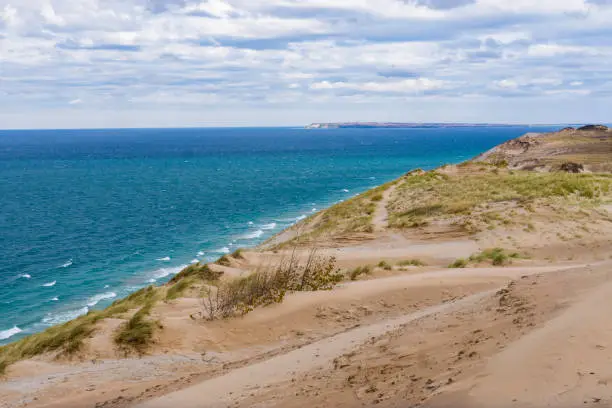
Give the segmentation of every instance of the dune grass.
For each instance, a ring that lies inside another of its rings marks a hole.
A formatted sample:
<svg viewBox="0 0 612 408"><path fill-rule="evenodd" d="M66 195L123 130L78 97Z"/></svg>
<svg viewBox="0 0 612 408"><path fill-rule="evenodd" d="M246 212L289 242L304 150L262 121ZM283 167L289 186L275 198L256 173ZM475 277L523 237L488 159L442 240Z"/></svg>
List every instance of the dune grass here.
<svg viewBox="0 0 612 408"><path fill-rule="evenodd" d="M344 278L335 265L335 258L319 257L314 249L309 255L305 262L300 262L294 250L291 256L272 267L261 267L250 275L228 281L222 282L216 287L208 286L204 289L201 301L202 309L202 314L207 320L221 319L248 313L257 307L283 302L286 293L296 291L308 291L329 290Z"/></svg>
<svg viewBox="0 0 612 408"><path fill-rule="evenodd" d="M516 252L509 253L503 248L496 247L494 248L486 249L478 253L472 254L468 259L462 258L456 260L447 267L450 268L466 268L471 263L480 263L489 261L494 266L502 266L510 263L514 259L522 258L520 254Z"/></svg>
<svg viewBox="0 0 612 408"><path fill-rule="evenodd" d="M419 267L426 266L426 264L420 260L418 259L409 259L411 260L406 260L398 262L397 265L400 266L414 266Z"/></svg>
<svg viewBox="0 0 612 408"><path fill-rule="evenodd" d="M360 276L365 275L370 275L372 272L372 267L369 265L363 265L365 266L360 266L350 271L348 275L350 279L350 280L354 281L358 279Z"/></svg>
<svg viewBox="0 0 612 408"><path fill-rule="evenodd" d="M139 354L143 354L148 346L152 343L154 332L158 324L149 318L150 313L155 303L155 299L151 297L128 321L122 324L115 334L113 341L126 355L133 351Z"/></svg>
<svg viewBox="0 0 612 408"><path fill-rule="evenodd" d="M116 317L154 301L157 297L158 289L150 286L142 289L123 299L115 302L105 310L93 311L63 324L54 326L42 332L32 335L10 344L0 347L0 374L10 365L18 361L47 353L56 353L60 356L70 356L81 350L85 340L95 333L97 323L105 318Z"/></svg>
<svg viewBox="0 0 612 408"><path fill-rule="evenodd" d="M373 217L377 207L383 198L382 193L399 181L396 180L379 186L350 199L334 205L327 209L311 216L291 228L299 232L298 237L276 246L275 249L279 249L298 245L308 245L322 238L332 238L339 235L355 233L369 233L373 232L374 228L372 224Z"/></svg>
<svg viewBox="0 0 612 408"><path fill-rule="evenodd" d="M486 203L511 202L526 204L534 200L559 197L575 199L577 203L586 202L596 203L600 198L609 197L612 191L612 175L601 174L544 173L521 171L511 171L495 169L491 170L491 166L486 166L469 174L450 175L434 171L406 176L396 190L389 206L390 226L398 228L409 228L427 225L432 219L448 218L468 215L477 207ZM477 165L469 164L462 166L477 169Z"/></svg>

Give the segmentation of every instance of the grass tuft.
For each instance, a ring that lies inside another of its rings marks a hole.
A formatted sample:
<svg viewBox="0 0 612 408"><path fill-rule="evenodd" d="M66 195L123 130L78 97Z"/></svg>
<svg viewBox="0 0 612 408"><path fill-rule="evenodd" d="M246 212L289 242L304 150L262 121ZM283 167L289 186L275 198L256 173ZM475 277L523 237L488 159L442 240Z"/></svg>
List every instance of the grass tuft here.
<svg viewBox="0 0 612 408"><path fill-rule="evenodd" d="M466 268L468 264L468 260L467 260L463 258L459 258L449 265L448 268Z"/></svg>
<svg viewBox="0 0 612 408"><path fill-rule="evenodd" d="M368 265L364 265L366 266L360 266L350 271L349 276L349 277L352 281L356 280L362 275L370 275L372 272L372 267Z"/></svg>
<svg viewBox="0 0 612 408"><path fill-rule="evenodd" d="M420 260L418 259L409 259L411 260L406 260L398 262L398 266L414 266L419 267L426 266L426 264Z"/></svg>

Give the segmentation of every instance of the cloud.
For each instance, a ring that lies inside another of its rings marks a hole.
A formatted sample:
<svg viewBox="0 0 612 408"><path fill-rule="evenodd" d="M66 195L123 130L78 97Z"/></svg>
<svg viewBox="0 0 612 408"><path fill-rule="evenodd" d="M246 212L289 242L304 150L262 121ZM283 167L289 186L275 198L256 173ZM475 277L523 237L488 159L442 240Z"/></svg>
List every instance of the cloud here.
<svg viewBox="0 0 612 408"><path fill-rule="evenodd" d="M340 120L366 116L371 120L475 120L538 121L540 111L544 121L589 121L610 105L612 94L612 27L612 3L607 0L141 0L0 0L0 61L0 120L6 127L53 126L69 127L106 126L204 125L221 117L233 118L239 124L296 124L320 120ZM78 119L65 105L80 105ZM596 99L592 109L583 108ZM559 106L546 111L542 106Z"/></svg>

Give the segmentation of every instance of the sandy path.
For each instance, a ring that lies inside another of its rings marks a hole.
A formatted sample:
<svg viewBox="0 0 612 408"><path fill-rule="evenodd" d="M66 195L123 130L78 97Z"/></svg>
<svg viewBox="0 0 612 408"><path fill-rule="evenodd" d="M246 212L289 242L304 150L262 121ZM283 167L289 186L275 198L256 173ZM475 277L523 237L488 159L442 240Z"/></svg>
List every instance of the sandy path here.
<svg viewBox="0 0 612 408"><path fill-rule="evenodd" d="M420 311L367 326L359 327L324 339L287 353L256 364L237 369L222 376L211 379L199 384L145 403L138 406L142 408L160 408L174 405L182 407L224 407L233 399L248 395L267 386L320 367L328 367L334 359L355 349L373 337L393 331L403 325L427 316L450 312L471 304L491 294L493 291L486 291L452 302L427 308ZM467 281L474 279L517 278L525 275L545 273L570 268L548 267L530 268L490 268L458 270L447 270L416 275L406 275L370 281L358 282L347 286L344 290L359 291L382 290L402 284L423 282L429 280L438 280L459 279Z"/></svg>
<svg viewBox="0 0 612 408"><path fill-rule="evenodd" d="M372 223L374 227L375 232L382 232L386 231L388 224L388 214L387 205L389 201L391 194L396 190L396 185L392 185L392 186L383 192L383 199L377 203L377 207L372 219Z"/></svg>
<svg viewBox="0 0 612 408"><path fill-rule="evenodd" d="M350 351L373 337L395 330L403 325L424 317L453 310L467 304L470 304L494 293L494 291L486 291L460 300L428 308L420 311L383 322L351 330L311 344L283 355L278 356L263 362L241 368L222 376L211 379L202 383L148 402L138 406L142 408L165 408L169 406L178 406L182 408L199 407L225 407L230 400L242 393L246 394L291 377L330 364L333 359Z"/></svg>
<svg viewBox="0 0 612 408"><path fill-rule="evenodd" d="M545 407L609 406L612 401L612 321L610 314L612 307L612 281L586 294L581 301L541 328L523 337L491 360L483 373L473 380L457 385L461 390L442 397L427 406L436 407Z"/></svg>

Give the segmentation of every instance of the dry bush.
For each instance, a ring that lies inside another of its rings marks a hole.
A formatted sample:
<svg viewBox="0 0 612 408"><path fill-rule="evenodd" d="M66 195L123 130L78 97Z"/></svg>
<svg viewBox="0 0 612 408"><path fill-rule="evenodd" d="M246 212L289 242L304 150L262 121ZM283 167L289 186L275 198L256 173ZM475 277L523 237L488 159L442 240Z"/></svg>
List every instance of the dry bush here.
<svg viewBox="0 0 612 408"><path fill-rule="evenodd" d="M281 261L278 265L271 267L261 267L249 276L222 283L216 287L206 287L201 300L202 314L206 319L211 320L245 314L257 307L282 302L287 292L296 291L315 291L332 289L335 284L343 279L335 265L336 261L334 257L328 258L318 256L315 249L311 251L305 263L301 263L294 249L290 257Z"/></svg>

